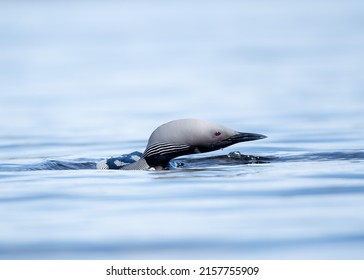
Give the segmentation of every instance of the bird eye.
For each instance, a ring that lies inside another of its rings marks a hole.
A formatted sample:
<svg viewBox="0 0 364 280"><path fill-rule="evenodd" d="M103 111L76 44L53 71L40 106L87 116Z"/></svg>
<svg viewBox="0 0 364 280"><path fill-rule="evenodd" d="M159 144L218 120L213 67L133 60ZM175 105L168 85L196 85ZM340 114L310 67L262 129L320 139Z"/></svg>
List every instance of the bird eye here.
<svg viewBox="0 0 364 280"><path fill-rule="evenodd" d="M221 132L219 131L217 131L213 134L216 136L220 136L221 134Z"/></svg>

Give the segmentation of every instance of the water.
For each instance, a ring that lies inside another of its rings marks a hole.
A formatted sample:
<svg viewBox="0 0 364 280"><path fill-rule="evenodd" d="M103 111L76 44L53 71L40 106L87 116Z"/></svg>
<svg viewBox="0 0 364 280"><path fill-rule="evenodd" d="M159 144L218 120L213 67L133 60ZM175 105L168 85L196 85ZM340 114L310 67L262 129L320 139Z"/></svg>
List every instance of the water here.
<svg viewBox="0 0 364 280"><path fill-rule="evenodd" d="M364 79L363 1L308 1L303 2L281 1L186 1L173 3L169 1L94 1L64 1L55 3L40 1L14 1L1 4L0 15L0 259L294 259L364 259ZM232 146L221 151L176 159L168 171L130 171L78 169L82 164L135 151L143 151L150 133L161 123L185 117L194 117L218 122L237 130L268 135L267 139ZM227 158L228 153L234 152L271 159L266 161L248 162L241 158Z"/></svg>

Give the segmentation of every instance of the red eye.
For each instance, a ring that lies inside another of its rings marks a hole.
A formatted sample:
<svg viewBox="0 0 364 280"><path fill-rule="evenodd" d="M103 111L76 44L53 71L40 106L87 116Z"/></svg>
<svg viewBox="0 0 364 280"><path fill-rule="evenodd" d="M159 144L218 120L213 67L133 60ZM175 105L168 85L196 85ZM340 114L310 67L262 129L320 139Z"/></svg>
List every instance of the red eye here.
<svg viewBox="0 0 364 280"><path fill-rule="evenodd" d="M213 134L216 136L220 136L221 134L221 132L217 131Z"/></svg>

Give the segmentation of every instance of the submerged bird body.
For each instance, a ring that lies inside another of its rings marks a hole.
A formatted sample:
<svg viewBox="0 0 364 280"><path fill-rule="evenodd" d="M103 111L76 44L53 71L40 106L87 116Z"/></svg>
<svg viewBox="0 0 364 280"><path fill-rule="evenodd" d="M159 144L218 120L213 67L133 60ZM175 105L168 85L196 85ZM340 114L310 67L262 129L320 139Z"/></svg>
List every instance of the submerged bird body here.
<svg viewBox="0 0 364 280"><path fill-rule="evenodd" d="M160 126L151 134L145 151L140 159L133 163L119 167L119 169L130 170L146 170L152 168L159 170L167 167L170 160L179 156L198 153L203 153L218 150L240 142L256 140L266 138L266 136L259 134L238 132L227 127L202 120L194 119L182 119L169 122ZM106 163L100 168L110 168L111 166Z"/></svg>

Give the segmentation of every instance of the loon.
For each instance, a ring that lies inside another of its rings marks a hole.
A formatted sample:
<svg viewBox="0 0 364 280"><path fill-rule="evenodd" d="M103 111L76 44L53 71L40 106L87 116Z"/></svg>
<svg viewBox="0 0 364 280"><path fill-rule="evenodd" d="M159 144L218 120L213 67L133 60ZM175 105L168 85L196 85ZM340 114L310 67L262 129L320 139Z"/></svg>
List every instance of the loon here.
<svg viewBox="0 0 364 280"><path fill-rule="evenodd" d="M209 152L221 149L237 143L262 139L267 138L264 135L253 133L238 132L222 125L209 122L204 120L194 119L181 119L168 122L160 126L154 130L150 137L146 148L143 154L136 153L132 153L132 158L136 158L132 163L124 165L118 160L112 161L118 164L110 164L110 160L116 159L104 160L96 164L98 169L111 169L134 170L161 170L167 168L169 161L174 158L184 155Z"/></svg>

